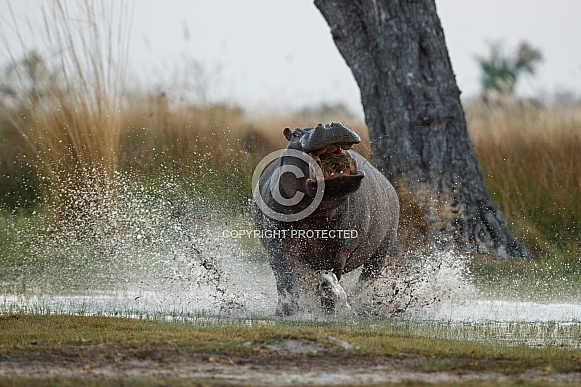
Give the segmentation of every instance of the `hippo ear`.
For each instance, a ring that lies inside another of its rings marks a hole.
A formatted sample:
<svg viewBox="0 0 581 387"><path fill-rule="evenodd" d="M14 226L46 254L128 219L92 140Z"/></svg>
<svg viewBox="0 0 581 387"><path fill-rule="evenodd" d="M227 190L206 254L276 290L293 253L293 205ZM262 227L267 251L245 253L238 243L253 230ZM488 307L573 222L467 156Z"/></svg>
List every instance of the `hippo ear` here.
<svg viewBox="0 0 581 387"><path fill-rule="evenodd" d="M292 133L291 129L287 127L283 130L283 134L288 141L290 141L292 137Z"/></svg>

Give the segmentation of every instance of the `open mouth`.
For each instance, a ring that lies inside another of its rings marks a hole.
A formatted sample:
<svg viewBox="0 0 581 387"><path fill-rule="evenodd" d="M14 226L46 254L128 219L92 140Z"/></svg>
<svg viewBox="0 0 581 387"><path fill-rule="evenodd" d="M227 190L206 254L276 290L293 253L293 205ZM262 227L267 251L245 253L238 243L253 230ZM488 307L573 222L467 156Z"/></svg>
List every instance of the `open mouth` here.
<svg viewBox="0 0 581 387"><path fill-rule="evenodd" d="M348 151L352 146L352 144L334 144L308 153L318 165L322 171L324 180L334 179L343 176L356 176L360 174L356 160L351 155ZM311 164L309 168L309 178L313 181L320 180L322 177L316 175L315 166Z"/></svg>

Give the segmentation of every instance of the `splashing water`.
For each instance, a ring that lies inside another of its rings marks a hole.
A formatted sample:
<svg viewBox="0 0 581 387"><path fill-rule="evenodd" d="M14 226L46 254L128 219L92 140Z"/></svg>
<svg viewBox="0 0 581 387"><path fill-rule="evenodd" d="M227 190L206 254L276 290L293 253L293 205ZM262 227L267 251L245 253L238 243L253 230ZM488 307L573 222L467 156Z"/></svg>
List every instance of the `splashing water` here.
<svg viewBox="0 0 581 387"><path fill-rule="evenodd" d="M222 230L237 220L222 209L212 206L205 196L191 187L184 187L176 176L165 176L160 185L137 184L128 176L118 176L113 201L96 197L98 193L86 191L62 194L76 199L72 203L62 202L42 214L36 213L15 231L13 244L18 247L20 264L15 267L0 263L3 272L1 286L5 305L15 300L29 299L31 305L50 299L57 304L67 303L74 308L77 304L92 313L100 312L98 305L106 305L109 310L117 306L146 313L185 311L195 313L221 313L242 308L250 297L257 302L245 310L250 313L265 312L272 306L265 293L273 281L266 275L256 277L253 273L264 273L268 268L233 241L222 237ZM91 308L89 300L94 298L96 306ZM65 305L60 305L64 313L69 308Z"/></svg>
<svg viewBox="0 0 581 387"><path fill-rule="evenodd" d="M12 228L13 255L19 254L17 266L8 262L15 257L0 257L0 314L20 312L43 313L73 313L146 317L171 316L272 317L277 304L276 285L264 252L257 239L229 239L225 230L252 230L248 217L213 205L204 194L175 176L168 175L159 183L136 183L134 177L119 175L115 186L114 201L95 200L94 192L75 193L75 205L64 205L33 215L24 223ZM353 293L359 271L344 276L342 282L349 295L352 309L339 311L335 319L404 319L419 321L508 324L516 322L536 324L542 323L577 324L581 323L581 305L577 303L554 304L483 299L471 281L466 257L449 252L436 252L426 255L410 256L391 261L376 281L358 294ZM313 292L306 291L299 319L326 319ZM505 328L496 325L497 332Z"/></svg>

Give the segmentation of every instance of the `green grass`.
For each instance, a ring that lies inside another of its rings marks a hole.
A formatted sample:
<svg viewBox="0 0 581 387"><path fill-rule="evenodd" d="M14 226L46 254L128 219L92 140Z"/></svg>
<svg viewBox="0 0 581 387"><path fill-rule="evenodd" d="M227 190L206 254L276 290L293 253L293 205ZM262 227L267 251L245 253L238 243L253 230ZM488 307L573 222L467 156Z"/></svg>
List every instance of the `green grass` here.
<svg viewBox="0 0 581 387"><path fill-rule="evenodd" d="M301 323L295 322L262 324L258 321L223 324L170 323L158 321L104 317L86 317L59 315L15 315L0 317L0 353L8 354L13 351L35 353L57 353L81 356L90 347L100 347L99 354L103 359L121 353L136 355L152 350L159 351L179 351L195 359L206 360L210 357L236 362L250 358L261 358L267 356L299 356L274 354L267 350L267 345L289 339L321 344L322 351L308 356L319 357L360 359L399 358L411 361L415 370L427 372L474 372L487 371L510 375L533 369L549 373L581 372L581 350L551 347L541 348L484 344L472 341L448 340L415 335L400 329L396 323L392 329L388 321L379 328L362 328L350 329L338 323ZM336 339L349 343L351 347L338 349L334 344Z"/></svg>

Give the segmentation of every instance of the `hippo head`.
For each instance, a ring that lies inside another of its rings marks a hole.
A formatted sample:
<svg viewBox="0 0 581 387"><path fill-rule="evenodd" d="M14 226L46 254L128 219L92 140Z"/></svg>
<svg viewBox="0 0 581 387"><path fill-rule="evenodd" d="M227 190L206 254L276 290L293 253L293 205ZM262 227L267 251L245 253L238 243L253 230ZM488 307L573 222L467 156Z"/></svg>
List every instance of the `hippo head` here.
<svg viewBox="0 0 581 387"><path fill-rule="evenodd" d="M326 125L320 124L313 128L302 129L298 128L293 131L286 127L283 132L289 142L286 148L301 151L309 155L311 161L309 165L304 162L293 157L282 157L281 164L290 164L303 170L305 178L299 179L290 174L281 177L281 191L292 197L296 191L302 191L311 197L315 197L320 180L325 180L323 201L340 201L358 189L365 175L363 171L359 171L357 162L349 150L353 145L361 141L360 136L337 121ZM318 164L324 174L317 173L314 163Z"/></svg>

